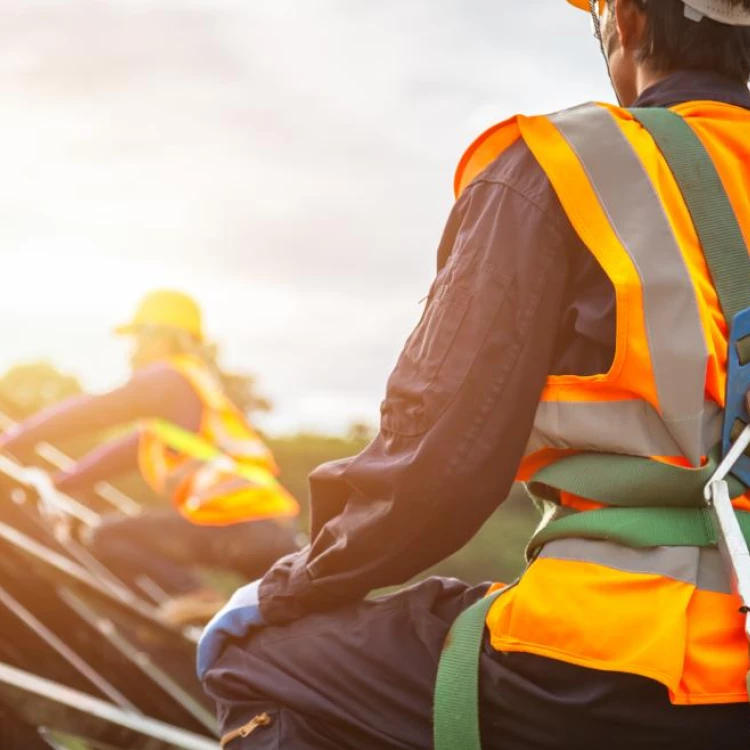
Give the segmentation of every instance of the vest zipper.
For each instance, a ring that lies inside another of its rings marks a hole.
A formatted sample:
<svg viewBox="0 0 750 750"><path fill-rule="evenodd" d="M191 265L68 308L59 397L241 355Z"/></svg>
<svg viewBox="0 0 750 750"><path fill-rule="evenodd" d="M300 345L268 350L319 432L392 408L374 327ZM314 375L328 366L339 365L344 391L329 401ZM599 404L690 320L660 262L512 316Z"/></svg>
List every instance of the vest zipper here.
<svg viewBox="0 0 750 750"><path fill-rule="evenodd" d="M269 726L272 722L271 716L267 713L261 713L253 718L252 720L236 729L224 735L221 739L220 744L221 748L225 748L230 743L239 738L246 738L258 728Z"/></svg>

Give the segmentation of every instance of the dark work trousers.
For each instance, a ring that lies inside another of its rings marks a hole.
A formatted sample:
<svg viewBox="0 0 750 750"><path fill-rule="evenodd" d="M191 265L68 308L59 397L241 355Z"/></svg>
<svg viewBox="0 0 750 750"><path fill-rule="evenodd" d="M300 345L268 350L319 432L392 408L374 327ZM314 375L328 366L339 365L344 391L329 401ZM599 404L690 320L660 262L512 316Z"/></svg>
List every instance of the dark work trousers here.
<svg viewBox="0 0 750 750"><path fill-rule="evenodd" d="M195 566L219 568L235 572L249 581L261 577L275 561L297 549L295 529L292 524L270 520L246 522L223 526L198 525L189 522L174 508L149 509L137 517L107 516L92 535L91 546L96 557L125 582L131 586L140 575L147 575L169 594L178 595L189 593L201 588L201 582L195 572Z"/></svg>
<svg viewBox="0 0 750 750"><path fill-rule="evenodd" d="M225 750L427 750L432 747L431 726L432 696L439 656L448 629L458 613L482 595L487 587L471 588L455 580L433 578L396 594L281 626L261 629L247 639L229 646L203 681L207 692L216 700L223 735L266 712L272 721L228 743ZM550 748L572 750L737 750L750 748L750 708L745 703L720 706L677 707L670 704L665 687L642 677L591 670L527 654L496 653L487 644L482 655L480 702L484 748L495 750L533 750Z"/></svg>

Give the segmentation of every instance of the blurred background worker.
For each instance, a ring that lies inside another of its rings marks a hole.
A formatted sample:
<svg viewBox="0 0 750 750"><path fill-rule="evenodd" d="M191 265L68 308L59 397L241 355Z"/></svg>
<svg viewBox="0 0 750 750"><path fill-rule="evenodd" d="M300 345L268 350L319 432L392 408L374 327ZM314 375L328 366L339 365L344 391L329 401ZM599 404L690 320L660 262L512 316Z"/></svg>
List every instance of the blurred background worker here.
<svg viewBox="0 0 750 750"><path fill-rule="evenodd" d="M65 472L53 477L57 489L73 495L85 493L100 481L137 469L153 491L172 501L172 507L152 508L135 517L110 516L92 532L89 542L96 556L130 585L145 572L170 595L178 597L162 609L167 620L200 619L220 603L218 595L202 586L194 566L221 567L253 580L279 558L297 549L293 518L300 512L297 501L277 482L278 469L271 452L231 400L204 335L201 311L196 302L182 292L163 290L150 293L142 300L131 322L116 329L117 334L132 337L132 376L126 384L106 394L76 396L43 411L0 436L0 448L24 459L38 443L137 423L137 429L127 429L90 452Z"/></svg>

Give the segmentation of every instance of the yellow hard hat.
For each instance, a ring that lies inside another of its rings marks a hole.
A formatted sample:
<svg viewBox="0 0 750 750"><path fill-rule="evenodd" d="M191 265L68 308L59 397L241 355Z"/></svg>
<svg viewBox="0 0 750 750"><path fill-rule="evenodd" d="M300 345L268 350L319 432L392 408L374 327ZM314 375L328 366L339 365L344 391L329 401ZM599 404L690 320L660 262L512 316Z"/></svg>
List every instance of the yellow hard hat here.
<svg viewBox="0 0 750 750"><path fill-rule="evenodd" d="M189 333L199 340L203 340L202 314L199 306L191 297L184 293L172 290L158 290L149 293L142 299L131 321L116 328L115 333L122 335L133 334L146 327L151 328L169 328Z"/></svg>

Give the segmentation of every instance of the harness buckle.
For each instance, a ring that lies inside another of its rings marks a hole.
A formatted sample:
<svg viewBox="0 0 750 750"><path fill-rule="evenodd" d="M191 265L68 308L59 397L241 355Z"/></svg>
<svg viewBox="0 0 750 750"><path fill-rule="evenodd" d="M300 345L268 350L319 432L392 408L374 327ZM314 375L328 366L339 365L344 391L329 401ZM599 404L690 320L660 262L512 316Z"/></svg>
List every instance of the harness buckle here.
<svg viewBox="0 0 750 750"><path fill-rule="evenodd" d="M719 549L732 581L733 587L741 599L741 611L746 615L750 615L750 553L732 504L728 485L726 478L729 473L736 473L735 469L739 460L746 458L745 452L750 444L750 423L744 428L707 484L704 490L704 495L710 508ZM746 635L750 641L750 617L746 617L745 627Z"/></svg>
<svg viewBox="0 0 750 750"><path fill-rule="evenodd" d="M722 437L722 455L728 457L732 448L745 428L750 422L750 308L738 312L731 323L728 346L726 398L724 423ZM750 456L743 451L738 455L730 468L733 475L747 486L750 486Z"/></svg>

